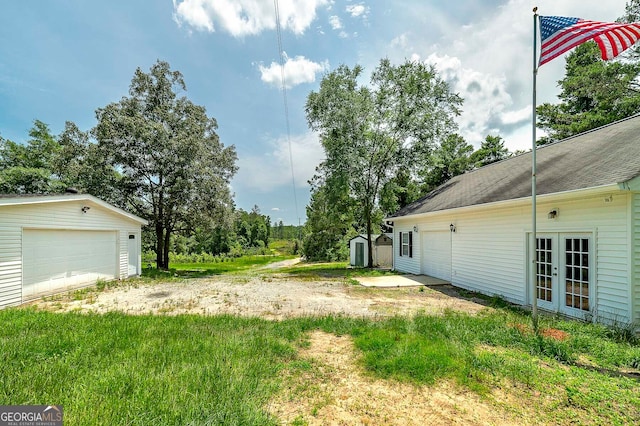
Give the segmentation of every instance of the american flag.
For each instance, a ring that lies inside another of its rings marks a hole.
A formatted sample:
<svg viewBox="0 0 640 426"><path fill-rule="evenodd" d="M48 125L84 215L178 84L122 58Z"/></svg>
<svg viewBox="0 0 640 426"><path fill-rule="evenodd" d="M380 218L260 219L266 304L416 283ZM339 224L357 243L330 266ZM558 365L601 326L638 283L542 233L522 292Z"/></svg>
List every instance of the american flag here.
<svg viewBox="0 0 640 426"><path fill-rule="evenodd" d="M603 60L608 60L614 58L631 46L640 38L640 23L605 23L570 17L548 16L540 16L541 40L541 51L539 65L542 65L576 46L593 39L600 48Z"/></svg>

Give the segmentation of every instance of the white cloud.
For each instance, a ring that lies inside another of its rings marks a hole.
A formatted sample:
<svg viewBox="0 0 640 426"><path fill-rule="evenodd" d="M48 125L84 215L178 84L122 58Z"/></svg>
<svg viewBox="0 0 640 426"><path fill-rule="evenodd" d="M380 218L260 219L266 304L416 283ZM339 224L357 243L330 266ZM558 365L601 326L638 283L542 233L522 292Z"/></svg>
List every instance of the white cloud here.
<svg viewBox="0 0 640 426"><path fill-rule="evenodd" d="M272 209L271 207L271 211L273 211L277 212L281 211L281 209L277 207L273 207Z"/></svg>
<svg viewBox="0 0 640 426"><path fill-rule="evenodd" d="M369 7L364 5L364 3L357 3L359 4L347 5L346 7L346 11L353 17L358 17L362 16L364 18L368 15L369 11Z"/></svg>
<svg viewBox="0 0 640 426"><path fill-rule="evenodd" d="M329 65L327 61L319 63L314 62L307 59L303 56L297 56L293 58L287 58L285 52L286 61L284 66L285 84L288 89L300 84L314 82L317 74L329 69ZM261 65L259 67L261 74L261 79L266 83L277 87L281 86L282 78L282 73L280 64L276 62L272 62L268 67Z"/></svg>
<svg viewBox="0 0 640 426"><path fill-rule="evenodd" d="M289 147L286 135L270 142L268 151L262 153L239 157L239 170L235 179L236 185L258 190L264 192L268 192L279 187L292 187L292 172ZM324 158L324 152L317 135L313 133L308 133L291 137L291 156L293 160L293 174L297 188L308 188L308 182L315 173L315 169Z"/></svg>
<svg viewBox="0 0 640 426"><path fill-rule="evenodd" d="M479 72L473 69L463 67L459 58L445 55L440 57L433 53L425 61L434 65L442 78L450 84L452 91L458 93L464 98L463 111L458 120L460 127L460 133L467 141L477 147L484 139L487 134L497 131L506 125L522 124L516 120L526 119L527 115L513 114L509 110L514 103L507 89L507 80L505 76ZM504 114L510 114L508 123L504 121Z"/></svg>
<svg viewBox="0 0 640 426"><path fill-rule="evenodd" d="M329 20L330 26L331 24L332 29L337 31L340 30L338 34L340 38L348 38L348 33L343 30L344 27L339 17L335 15L331 16L330 16Z"/></svg>
<svg viewBox="0 0 640 426"><path fill-rule="evenodd" d="M491 131L503 137L509 149L526 149L531 146L532 80L532 54L533 22L531 10L534 4L539 6L539 13L546 15L577 16L582 18L603 21L614 21L624 10L624 2L620 0L605 2L598 0L584 0L578 3L568 0L539 0L533 3L527 0L506 0L502 5L493 9L488 13L477 13L471 21L463 19L457 22L445 13L450 10L430 3L426 14L437 30L432 37L426 37L416 28L398 27L403 33L389 43L397 58L415 57L428 58L432 62L437 62L439 73L464 97L463 114L459 121L461 132L470 143L478 144ZM556 82L564 75L565 61L560 58L542 66L538 73L537 83L538 105L547 102L556 103L559 90Z"/></svg>
<svg viewBox="0 0 640 426"><path fill-rule="evenodd" d="M235 37L243 37L249 35L256 35L265 30L275 29L276 25L274 2L269 0L173 0L174 10L174 20L180 25L185 24L197 30L213 32L217 25ZM289 0L279 0L278 7L282 30L289 30L296 34L302 34L310 25L316 17L316 8L328 4L328 0L307 0L303 1Z"/></svg>
<svg viewBox="0 0 640 426"><path fill-rule="evenodd" d="M339 17L335 15L331 16L330 16L329 20L330 26L331 24L332 29L337 30L342 29L343 27L342 23Z"/></svg>
<svg viewBox="0 0 640 426"><path fill-rule="evenodd" d="M407 33L404 33L400 35L391 40L390 47L396 49L407 49L408 47L408 37Z"/></svg>

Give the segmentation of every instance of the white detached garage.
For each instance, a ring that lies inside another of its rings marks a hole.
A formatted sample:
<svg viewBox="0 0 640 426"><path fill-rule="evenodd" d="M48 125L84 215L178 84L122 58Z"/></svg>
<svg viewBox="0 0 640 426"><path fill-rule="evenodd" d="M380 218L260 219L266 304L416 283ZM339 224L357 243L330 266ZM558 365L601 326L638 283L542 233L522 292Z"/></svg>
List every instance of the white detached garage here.
<svg viewBox="0 0 640 426"><path fill-rule="evenodd" d="M90 195L82 194L64 194L48 196L0 196L0 307L16 305L38 297L92 284L99 280L124 279L141 273L141 226L148 222Z"/></svg>

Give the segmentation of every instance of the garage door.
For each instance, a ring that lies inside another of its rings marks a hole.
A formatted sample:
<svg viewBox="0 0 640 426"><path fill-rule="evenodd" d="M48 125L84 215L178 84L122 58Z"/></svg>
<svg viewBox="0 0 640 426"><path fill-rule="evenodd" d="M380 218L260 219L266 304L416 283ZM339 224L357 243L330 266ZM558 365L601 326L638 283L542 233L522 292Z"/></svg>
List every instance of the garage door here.
<svg viewBox="0 0 640 426"><path fill-rule="evenodd" d="M28 299L78 286L90 284L99 279L111 280L115 278L117 269L116 232L90 231L51 230L23 230L23 299Z"/></svg>
<svg viewBox="0 0 640 426"><path fill-rule="evenodd" d="M448 230L443 232L426 232L422 233L422 272L423 274L449 281L451 280L451 236Z"/></svg>

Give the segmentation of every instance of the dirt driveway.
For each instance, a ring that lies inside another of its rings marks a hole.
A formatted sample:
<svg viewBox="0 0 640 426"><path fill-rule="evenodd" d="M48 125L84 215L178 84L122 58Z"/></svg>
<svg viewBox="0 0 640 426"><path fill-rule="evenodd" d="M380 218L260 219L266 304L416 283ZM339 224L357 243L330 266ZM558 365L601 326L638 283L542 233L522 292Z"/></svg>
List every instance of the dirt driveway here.
<svg viewBox="0 0 640 426"><path fill-rule="evenodd" d="M416 313L420 311L427 313L440 313L447 309L460 310L473 313L485 308L479 299L464 298L450 285L404 287L398 288L368 288L348 282L342 278L329 278L309 280L277 273L271 270L259 274L215 276L211 278L149 283L141 280L134 280L100 291L90 288L33 302L41 309L63 312L73 311L102 313L110 311L119 311L130 314L156 313L173 315L187 313L210 315L219 314L229 314L277 319L295 316L335 314L372 317Z"/></svg>

